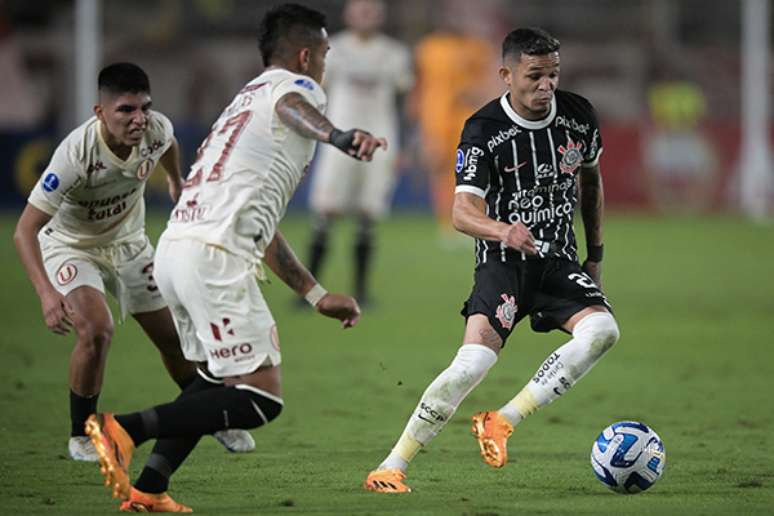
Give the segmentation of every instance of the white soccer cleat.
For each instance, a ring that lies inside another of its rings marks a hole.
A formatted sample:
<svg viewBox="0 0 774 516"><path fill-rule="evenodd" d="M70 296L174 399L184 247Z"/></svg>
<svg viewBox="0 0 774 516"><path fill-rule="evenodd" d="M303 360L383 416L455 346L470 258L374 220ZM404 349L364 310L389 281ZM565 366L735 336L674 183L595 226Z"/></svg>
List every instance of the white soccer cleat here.
<svg viewBox="0 0 774 516"><path fill-rule="evenodd" d="M70 456L73 460L91 462L97 462L99 457L94 445L88 436L76 436L69 439L68 448Z"/></svg>
<svg viewBox="0 0 774 516"><path fill-rule="evenodd" d="M256 444L251 434L245 430L239 429L230 429L216 432L213 435L217 441L221 443L228 451L235 453L245 453L255 450Z"/></svg>

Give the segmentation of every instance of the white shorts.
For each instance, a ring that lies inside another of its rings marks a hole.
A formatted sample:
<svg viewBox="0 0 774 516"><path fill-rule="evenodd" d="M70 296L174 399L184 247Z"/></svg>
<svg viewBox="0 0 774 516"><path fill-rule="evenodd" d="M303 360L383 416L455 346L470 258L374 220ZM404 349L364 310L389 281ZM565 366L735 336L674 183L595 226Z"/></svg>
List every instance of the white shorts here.
<svg viewBox="0 0 774 516"><path fill-rule="evenodd" d="M389 151L383 153L381 149L375 152L373 162L363 162L353 159L330 145L321 146L312 177L310 197L310 205L313 211L320 213L363 213L374 218L381 218L388 213L397 180L395 166L395 154Z"/></svg>
<svg viewBox="0 0 774 516"><path fill-rule="evenodd" d="M166 304L154 281L153 258L154 250L147 236L126 242L106 246L80 249L60 242L41 232L38 237L44 264L50 281L61 294L66 295L78 287L86 286L91 287L103 293L107 290L118 301L122 320L127 312L131 314L150 312L162 309Z"/></svg>
<svg viewBox="0 0 774 516"><path fill-rule="evenodd" d="M249 373L264 365L278 365L282 362L275 322L257 283L255 265L242 258L211 245L192 239L170 240L161 235L155 260L155 274L158 287L168 303L181 343L183 354L190 361L207 362L209 372L216 377L232 376Z"/></svg>

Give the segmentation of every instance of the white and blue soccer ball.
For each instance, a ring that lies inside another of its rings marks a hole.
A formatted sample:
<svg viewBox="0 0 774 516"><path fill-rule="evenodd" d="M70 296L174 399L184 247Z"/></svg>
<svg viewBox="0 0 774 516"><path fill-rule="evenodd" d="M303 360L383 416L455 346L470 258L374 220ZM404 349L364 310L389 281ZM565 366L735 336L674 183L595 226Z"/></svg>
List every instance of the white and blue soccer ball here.
<svg viewBox="0 0 774 516"><path fill-rule="evenodd" d="M593 444L591 452L591 464L597 478L607 487L616 492L624 494L635 494L649 489L662 475L666 461L666 456L663 443L657 433L643 423L632 421L622 421L610 425L601 432Z"/></svg>

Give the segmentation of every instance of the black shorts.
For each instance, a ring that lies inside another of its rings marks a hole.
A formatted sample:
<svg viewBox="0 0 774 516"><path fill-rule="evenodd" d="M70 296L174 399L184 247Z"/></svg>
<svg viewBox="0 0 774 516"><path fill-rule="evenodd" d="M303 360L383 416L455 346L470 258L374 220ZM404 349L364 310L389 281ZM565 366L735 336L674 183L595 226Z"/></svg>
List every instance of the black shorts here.
<svg viewBox="0 0 774 516"><path fill-rule="evenodd" d="M515 326L526 316L530 316L532 329L541 333L560 328L571 316L587 307L600 305L612 310L603 292L581 268L578 263L564 259L547 258L506 263L498 261L490 261L482 264L475 270L473 291L460 312L466 319L473 314L484 314L505 343Z"/></svg>

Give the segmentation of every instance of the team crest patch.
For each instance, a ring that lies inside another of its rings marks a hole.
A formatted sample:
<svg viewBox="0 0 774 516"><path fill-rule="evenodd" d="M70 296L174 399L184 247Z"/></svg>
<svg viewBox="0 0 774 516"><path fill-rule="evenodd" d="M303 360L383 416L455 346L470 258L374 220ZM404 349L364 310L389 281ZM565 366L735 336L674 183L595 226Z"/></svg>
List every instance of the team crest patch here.
<svg viewBox="0 0 774 516"><path fill-rule="evenodd" d="M516 304L514 296L508 296L506 293L501 294L501 298L504 302L497 307L496 312L496 317L499 321L502 327L506 329L511 329L515 321L516 315L518 308Z"/></svg>
<svg viewBox="0 0 774 516"><path fill-rule="evenodd" d="M574 142L568 135L567 148L561 145L558 147L558 151L562 156L559 166L562 173L573 174L577 168L581 165L583 158L582 150L583 148L583 142Z"/></svg>
<svg viewBox="0 0 774 516"><path fill-rule="evenodd" d="M142 181L146 179L150 174L154 167L154 161L151 159L145 159L140 165L137 170L136 176L138 180Z"/></svg>
<svg viewBox="0 0 774 516"><path fill-rule="evenodd" d="M64 286L70 283L74 280L77 275L78 271L77 267L71 263L64 263L59 269L56 274L57 281L60 286Z"/></svg>

